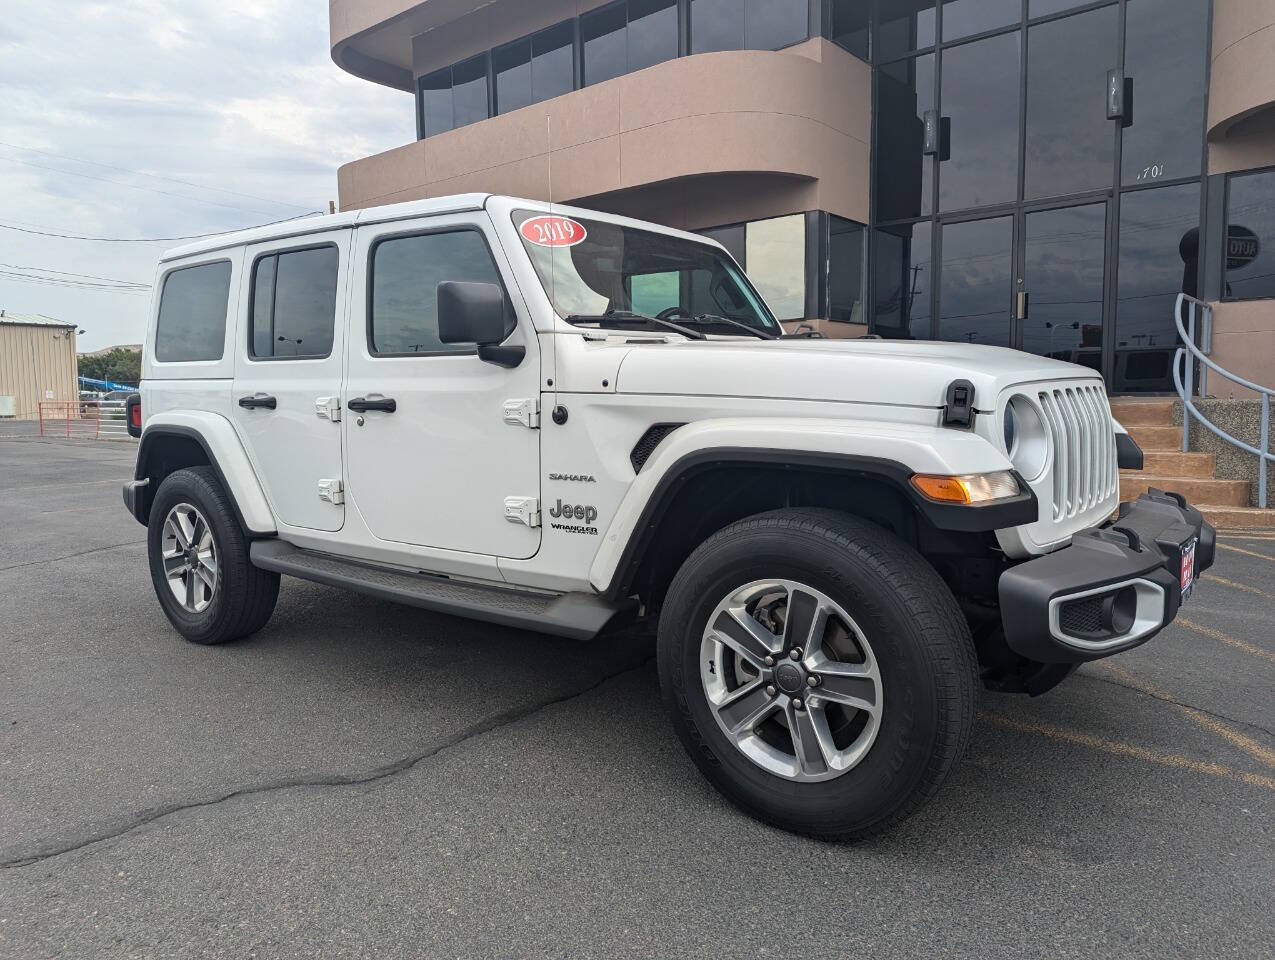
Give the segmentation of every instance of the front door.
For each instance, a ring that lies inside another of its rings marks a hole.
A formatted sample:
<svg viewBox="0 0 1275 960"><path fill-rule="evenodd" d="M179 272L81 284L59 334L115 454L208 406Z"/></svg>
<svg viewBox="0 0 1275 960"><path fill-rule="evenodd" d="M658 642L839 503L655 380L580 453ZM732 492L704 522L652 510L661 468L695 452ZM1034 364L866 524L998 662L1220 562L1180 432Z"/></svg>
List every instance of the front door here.
<svg viewBox="0 0 1275 960"><path fill-rule="evenodd" d="M345 308L351 232L343 230L296 239L272 241L248 249L245 289L240 298L245 319L240 325L233 399L234 420L275 514L283 524L329 532L341 529L345 519L339 491L342 475L341 436L336 414L344 350Z"/></svg>
<svg viewBox="0 0 1275 960"><path fill-rule="evenodd" d="M1018 288L1026 295L1016 301L1018 347L1030 352L1102 370L1104 315L1104 294L1106 286L1107 206L1106 201L1024 213Z"/></svg>
<svg viewBox="0 0 1275 960"><path fill-rule="evenodd" d="M345 400L346 463L351 501L375 537L385 541L524 560L539 549L540 528L506 519L506 499L539 497L539 430L504 420L508 401L532 400L539 395L539 359L534 332L506 261L484 213L430 219L428 230L392 223L360 227L357 232L352 307ZM509 369L481 360L472 344L444 344L438 338L436 288L441 281L500 283L513 301L519 324L507 343L524 345L528 353L518 367ZM370 406L363 413L348 409L351 403Z"/></svg>

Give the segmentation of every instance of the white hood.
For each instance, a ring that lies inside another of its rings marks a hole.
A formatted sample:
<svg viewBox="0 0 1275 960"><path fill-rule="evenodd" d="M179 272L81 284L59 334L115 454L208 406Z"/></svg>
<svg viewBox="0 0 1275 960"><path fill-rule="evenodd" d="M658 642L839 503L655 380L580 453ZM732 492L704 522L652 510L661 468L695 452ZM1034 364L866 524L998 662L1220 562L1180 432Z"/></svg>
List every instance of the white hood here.
<svg viewBox="0 0 1275 960"><path fill-rule="evenodd" d="M957 379L967 379L975 386L976 408L991 410L1000 391L1014 384L1061 379L1100 379L1099 374L1088 368L1005 348L927 341L847 340L805 339L773 341L706 340L634 346L621 363L615 390L623 394L732 396L886 404L939 408L945 404L948 384Z"/></svg>

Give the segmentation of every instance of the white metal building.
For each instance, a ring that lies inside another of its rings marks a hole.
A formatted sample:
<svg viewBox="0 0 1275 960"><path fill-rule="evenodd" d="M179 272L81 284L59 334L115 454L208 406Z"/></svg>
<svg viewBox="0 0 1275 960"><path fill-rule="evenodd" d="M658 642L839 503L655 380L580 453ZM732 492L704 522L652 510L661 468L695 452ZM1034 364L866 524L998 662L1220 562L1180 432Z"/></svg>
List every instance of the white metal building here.
<svg viewBox="0 0 1275 960"><path fill-rule="evenodd" d="M43 315L10 313L0 309L0 418L35 419L39 414L39 403L43 401L71 402L78 399L76 326Z"/></svg>

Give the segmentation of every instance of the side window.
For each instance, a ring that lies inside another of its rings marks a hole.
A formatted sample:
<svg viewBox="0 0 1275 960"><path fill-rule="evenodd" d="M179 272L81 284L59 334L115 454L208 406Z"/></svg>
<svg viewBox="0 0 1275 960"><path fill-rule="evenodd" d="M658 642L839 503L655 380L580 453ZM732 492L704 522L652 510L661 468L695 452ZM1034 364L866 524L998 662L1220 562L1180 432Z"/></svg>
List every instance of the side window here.
<svg viewBox="0 0 1275 960"><path fill-rule="evenodd" d="M227 260L174 270L165 277L161 295L155 340L155 359L161 362L210 361L221 360L223 353L232 264Z"/></svg>
<svg viewBox="0 0 1275 960"><path fill-rule="evenodd" d="M374 355L398 355L472 352L472 348L462 344L443 344L438 336L437 313L437 285L444 281L502 283L482 234L475 230L463 229L449 232L400 237L380 241L373 247L369 338L369 348Z"/></svg>
<svg viewBox="0 0 1275 960"><path fill-rule="evenodd" d="M252 310L249 339L250 356L260 359L325 358L331 354L335 321L339 252L334 245L273 254L258 259L254 268Z"/></svg>

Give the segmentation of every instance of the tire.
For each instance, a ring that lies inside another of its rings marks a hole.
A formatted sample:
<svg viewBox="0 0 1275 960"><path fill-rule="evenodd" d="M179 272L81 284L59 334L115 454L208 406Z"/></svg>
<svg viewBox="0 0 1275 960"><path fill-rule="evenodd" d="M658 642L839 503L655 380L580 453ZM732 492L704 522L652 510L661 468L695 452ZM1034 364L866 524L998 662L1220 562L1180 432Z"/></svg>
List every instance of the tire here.
<svg viewBox="0 0 1275 960"><path fill-rule="evenodd" d="M885 530L853 516L823 509L785 509L740 520L717 533L692 553L673 580L658 623L658 669L664 702L684 747L705 777L728 799L751 816L785 830L827 840L859 839L889 830L934 796L967 748L976 708L977 660L968 624L948 587L920 554ZM757 603L756 612L772 617L770 629L761 628L782 646L772 670L757 666L734 650L748 646L732 640L745 598L760 590L762 601L788 590L778 608ZM794 678L782 631L789 623L793 634L812 637L797 664L805 674ZM826 611L833 628L803 627L821 620L802 609ZM864 711L824 699L849 692ZM747 718L767 709L766 697L781 705L755 725ZM739 719L746 729L727 730Z"/></svg>
<svg viewBox="0 0 1275 960"><path fill-rule="evenodd" d="M256 568L249 560L247 542L227 494L211 467L194 467L173 472L161 483L151 506L148 533L149 566L156 594L167 618L184 638L200 645L216 645L239 639L260 630L271 616L277 600L280 581L279 574ZM180 547L178 537L190 538L189 530L202 530L187 521L196 518L203 520L212 538L198 537L210 549L195 552L209 562L196 573L183 574L176 587L166 571L166 552L174 563L182 562L173 552L181 552L187 560L196 559ZM183 521L181 532L169 527L169 518L177 515ZM186 604L194 597L193 607Z"/></svg>

